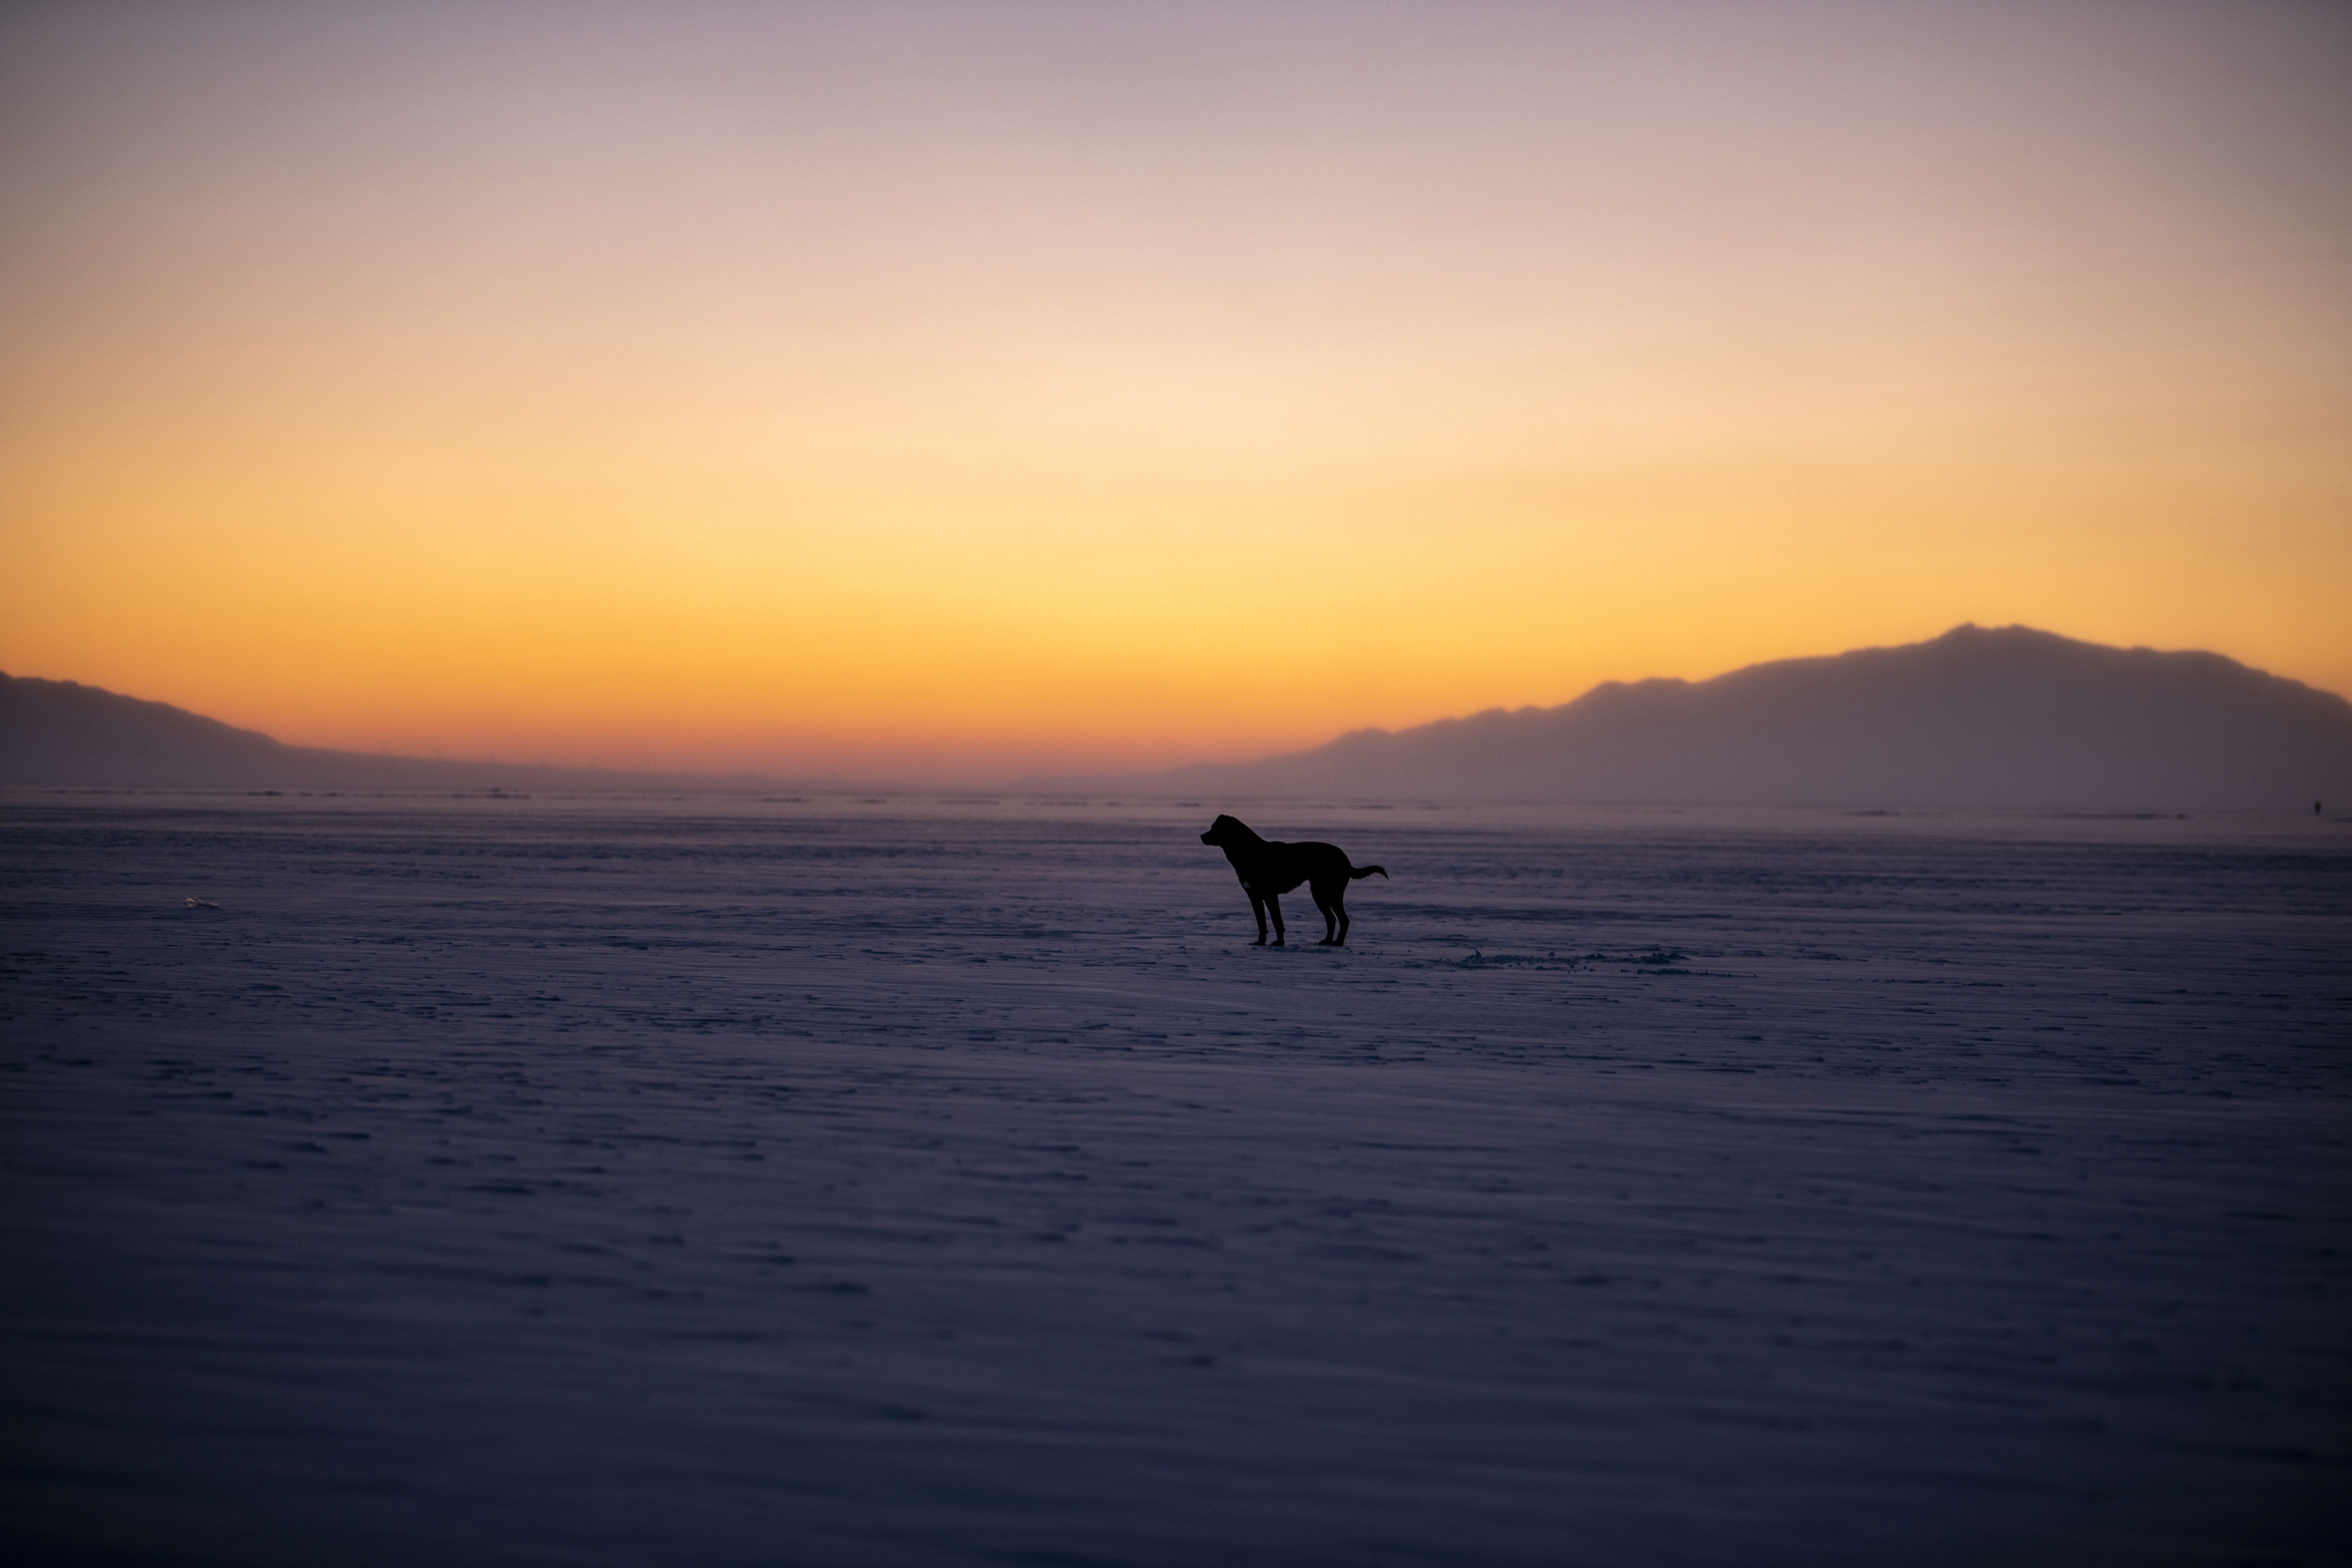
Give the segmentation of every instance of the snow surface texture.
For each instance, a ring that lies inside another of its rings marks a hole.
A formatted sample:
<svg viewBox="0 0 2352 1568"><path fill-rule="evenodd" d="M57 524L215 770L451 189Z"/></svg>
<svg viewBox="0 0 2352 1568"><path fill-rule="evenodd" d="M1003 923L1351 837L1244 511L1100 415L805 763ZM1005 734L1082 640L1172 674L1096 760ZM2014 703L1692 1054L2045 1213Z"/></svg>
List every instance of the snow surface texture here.
<svg viewBox="0 0 2352 1568"><path fill-rule="evenodd" d="M3 806L5 1462L0 1540L16 1563L2328 1563L2348 1560L2352 826L2326 823L1300 808L1247 814L1271 837L1325 837L1395 876L1350 889L1354 946L1264 950L1201 808L1032 803L380 803L19 797Z"/></svg>

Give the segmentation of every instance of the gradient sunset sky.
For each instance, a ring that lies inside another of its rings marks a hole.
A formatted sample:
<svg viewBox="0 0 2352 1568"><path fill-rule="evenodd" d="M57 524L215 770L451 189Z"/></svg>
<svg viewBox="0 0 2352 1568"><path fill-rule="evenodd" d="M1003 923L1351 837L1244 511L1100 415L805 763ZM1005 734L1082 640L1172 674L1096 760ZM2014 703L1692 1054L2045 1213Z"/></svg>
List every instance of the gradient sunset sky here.
<svg viewBox="0 0 2352 1568"><path fill-rule="evenodd" d="M2016 621L2105 643L2208 647L2336 691L2352 691L2352 5L2259 0L1650 4L299 4L81 0L0 10L0 668L161 699L299 743L512 760L953 777L1241 758L1484 708L1564 702L1602 679L1683 675Z"/></svg>

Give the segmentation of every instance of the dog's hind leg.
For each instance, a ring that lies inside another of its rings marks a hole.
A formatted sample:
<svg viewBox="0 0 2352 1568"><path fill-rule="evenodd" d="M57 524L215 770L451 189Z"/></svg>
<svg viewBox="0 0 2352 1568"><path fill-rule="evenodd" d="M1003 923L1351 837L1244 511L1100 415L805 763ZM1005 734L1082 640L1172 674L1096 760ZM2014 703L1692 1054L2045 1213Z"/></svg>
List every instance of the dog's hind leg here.
<svg viewBox="0 0 2352 1568"><path fill-rule="evenodd" d="M1319 883L1311 885L1311 889L1319 911L1323 914L1327 923L1327 935L1318 945L1344 946L1349 920L1344 906L1345 881L1327 886Z"/></svg>

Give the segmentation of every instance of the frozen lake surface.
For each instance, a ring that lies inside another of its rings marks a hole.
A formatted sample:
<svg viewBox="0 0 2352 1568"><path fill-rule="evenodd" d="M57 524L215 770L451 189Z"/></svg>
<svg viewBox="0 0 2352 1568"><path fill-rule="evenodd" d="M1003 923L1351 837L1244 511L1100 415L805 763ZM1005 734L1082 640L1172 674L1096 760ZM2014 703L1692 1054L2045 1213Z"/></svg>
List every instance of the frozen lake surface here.
<svg viewBox="0 0 2352 1568"><path fill-rule="evenodd" d="M2352 1558L2352 824L2292 821L1242 807L1269 837L1326 837L1394 874L1352 889L1353 946L1255 950L1246 900L1200 833L1219 803L345 801L16 795L0 806L0 1112L5 1112L5 1540L15 1563L726 1564L2327 1564ZM1320 929L1302 893L1289 901L1294 939Z"/></svg>

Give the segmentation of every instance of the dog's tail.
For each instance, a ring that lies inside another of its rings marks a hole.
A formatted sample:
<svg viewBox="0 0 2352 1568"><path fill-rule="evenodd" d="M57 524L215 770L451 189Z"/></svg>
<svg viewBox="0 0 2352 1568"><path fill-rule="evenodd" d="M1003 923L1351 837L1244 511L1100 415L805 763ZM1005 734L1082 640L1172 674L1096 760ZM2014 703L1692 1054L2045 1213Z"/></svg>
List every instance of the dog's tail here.
<svg viewBox="0 0 2352 1568"><path fill-rule="evenodd" d="M1350 879L1361 879L1376 873L1388 879L1389 874L1380 866L1355 867L1351 865L1349 873Z"/></svg>

